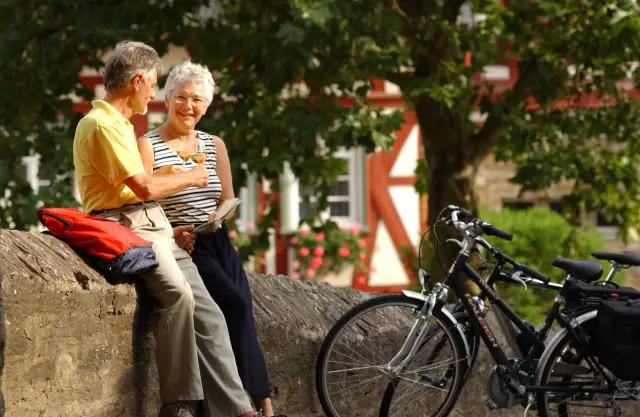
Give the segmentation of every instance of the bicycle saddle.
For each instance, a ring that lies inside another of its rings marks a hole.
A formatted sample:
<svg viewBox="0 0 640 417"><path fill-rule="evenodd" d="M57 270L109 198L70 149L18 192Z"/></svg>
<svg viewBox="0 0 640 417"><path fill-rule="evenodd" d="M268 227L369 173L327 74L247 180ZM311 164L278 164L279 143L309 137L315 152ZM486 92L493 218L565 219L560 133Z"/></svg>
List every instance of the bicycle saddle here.
<svg viewBox="0 0 640 417"><path fill-rule="evenodd" d="M552 263L553 266L563 270L575 278L588 282L593 282L599 280L603 273L603 268L597 261L591 260L575 260L563 258L556 258Z"/></svg>
<svg viewBox="0 0 640 417"><path fill-rule="evenodd" d="M623 252L592 252L592 254L595 258L603 260L613 261L619 264L625 265L636 266L640 266L640 254L634 252L628 251Z"/></svg>

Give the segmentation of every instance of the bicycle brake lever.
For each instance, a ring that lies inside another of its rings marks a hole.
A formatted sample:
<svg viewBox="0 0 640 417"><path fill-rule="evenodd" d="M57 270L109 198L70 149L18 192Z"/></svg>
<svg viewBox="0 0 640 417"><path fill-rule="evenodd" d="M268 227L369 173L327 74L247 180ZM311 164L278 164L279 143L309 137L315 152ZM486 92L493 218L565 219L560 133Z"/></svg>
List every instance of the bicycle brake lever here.
<svg viewBox="0 0 640 417"><path fill-rule="evenodd" d="M445 241L448 243L456 243L461 249L463 248L463 244L462 242L458 240L453 238L450 238Z"/></svg>
<svg viewBox="0 0 640 417"><path fill-rule="evenodd" d="M519 277L522 275L522 271L516 271L516 272L512 274L510 278L516 282L522 284L526 291L528 288L524 280L523 280Z"/></svg>

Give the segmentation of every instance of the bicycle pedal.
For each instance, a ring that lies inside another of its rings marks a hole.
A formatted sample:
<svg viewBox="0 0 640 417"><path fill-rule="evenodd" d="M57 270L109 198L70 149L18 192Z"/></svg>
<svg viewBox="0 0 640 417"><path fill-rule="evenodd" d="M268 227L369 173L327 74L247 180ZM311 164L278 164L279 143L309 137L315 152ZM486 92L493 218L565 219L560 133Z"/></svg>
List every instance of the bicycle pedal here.
<svg viewBox="0 0 640 417"><path fill-rule="evenodd" d="M498 405L490 398L487 398L486 402L485 404L488 409L492 411L498 409Z"/></svg>

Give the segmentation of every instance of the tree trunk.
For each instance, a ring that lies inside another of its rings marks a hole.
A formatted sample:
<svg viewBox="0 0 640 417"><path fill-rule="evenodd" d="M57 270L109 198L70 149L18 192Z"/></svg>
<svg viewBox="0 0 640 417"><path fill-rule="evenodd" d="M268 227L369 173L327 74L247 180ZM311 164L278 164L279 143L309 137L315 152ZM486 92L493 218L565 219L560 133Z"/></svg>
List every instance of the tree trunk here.
<svg viewBox="0 0 640 417"><path fill-rule="evenodd" d="M429 170L428 215L428 222L430 226L434 225L443 209L450 205L454 205L465 208L475 214L477 210L475 197L473 193L473 177L469 174L460 174L448 172L444 169ZM445 273L454 261L459 251L459 247L453 243L446 243L447 238L461 239L461 234L452 227L438 227L434 230L437 235L438 241L434 240L436 236L432 230L431 239L434 246L439 245L438 251L437 270L432 271L437 278L444 278Z"/></svg>
<svg viewBox="0 0 640 417"><path fill-rule="evenodd" d="M4 395L2 389L2 376L4 368L4 361L5 339L6 335L5 330L4 307L4 297L2 283L3 285L3 271L0 267L0 417L4 417Z"/></svg>
<svg viewBox="0 0 640 417"><path fill-rule="evenodd" d="M421 96L416 101L416 114L422 134L425 161L427 165L428 177L428 224L433 227L442 210L450 204L465 208L475 214L477 213L476 200L473 187L476 171L470 166L479 155L472 155L470 137L467 127L467 121L463 119L464 112L455 108L447 108L429 97ZM436 277L442 278L456 257L459 249L457 245L445 242L447 238L460 239L460 233L451 227L447 228L440 227L435 230L440 243L438 251L439 262L436 262L433 272ZM434 240L435 236L432 232L431 240L435 247L438 243ZM435 255L435 251L426 256Z"/></svg>

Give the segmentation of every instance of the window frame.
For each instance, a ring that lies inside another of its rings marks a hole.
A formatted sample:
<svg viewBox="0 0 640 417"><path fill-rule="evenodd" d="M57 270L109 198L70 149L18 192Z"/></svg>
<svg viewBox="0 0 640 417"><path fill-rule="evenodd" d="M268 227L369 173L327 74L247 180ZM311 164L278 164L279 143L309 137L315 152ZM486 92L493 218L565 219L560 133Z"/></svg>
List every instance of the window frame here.
<svg viewBox="0 0 640 417"><path fill-rule="evenodd" d="M349 226L360 224L362 229L366 224L366 156L363 148L355 148L347 149L341 148L332 155L338 158L342 158L347 161L348 173L338 176L338 180L346 179L348 182L348 195L344 196L328 196L328 202L348 202L349 206L349 216L331 216L330 211L330 207L318 214L323 222L329 220ZM303 203L303 198L300 194L301 188L298 193L298 208L299 216L301 219L301 207ZM317 199L312 195L309 200L313 204Z"/></svg>

